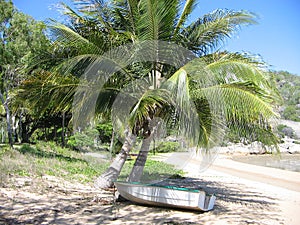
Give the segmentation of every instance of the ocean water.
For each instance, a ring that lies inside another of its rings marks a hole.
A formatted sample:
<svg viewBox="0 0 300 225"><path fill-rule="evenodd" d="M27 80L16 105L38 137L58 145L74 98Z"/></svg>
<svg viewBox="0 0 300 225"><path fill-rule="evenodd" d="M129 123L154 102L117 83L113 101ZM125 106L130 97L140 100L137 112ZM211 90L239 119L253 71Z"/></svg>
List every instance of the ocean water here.
<svg viewBox="0 0 300 225"><path fill-rule="evenodd" d="M257 155L241 156L237 156L233 157L233 160L245 163L252 164L260 166L263 166L275 168L292 171L296 172L300 172L300 154L293 154L283 153L279 155Z"/></svg>

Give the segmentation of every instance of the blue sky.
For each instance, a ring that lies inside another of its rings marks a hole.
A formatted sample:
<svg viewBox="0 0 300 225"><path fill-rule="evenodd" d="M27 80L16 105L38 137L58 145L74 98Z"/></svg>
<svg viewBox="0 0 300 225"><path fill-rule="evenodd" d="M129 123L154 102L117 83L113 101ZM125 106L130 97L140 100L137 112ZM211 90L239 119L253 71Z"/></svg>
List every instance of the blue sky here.
<svg viewBox="0 0 300 225"><path fill-rule="evenodd" d="M244 9L255 13L259 16L258 25L253 25L248 27L244 27L240 32L227 42L223 49L235 52L245 51L255 54L260 54L267 63L271 65L271 69L278 70L285 70L295 74L300 75L300 18L299 14L300 10L300 0L199 0L199 4L190 19L196 18L204 14L212 11L218 8L224 8L236 10ZM58 2L63 2L70 4L72 0L12 0L17 8L23 12L30 15L39 20L44 20L48 18L63 20L55 6Z"/></svg>

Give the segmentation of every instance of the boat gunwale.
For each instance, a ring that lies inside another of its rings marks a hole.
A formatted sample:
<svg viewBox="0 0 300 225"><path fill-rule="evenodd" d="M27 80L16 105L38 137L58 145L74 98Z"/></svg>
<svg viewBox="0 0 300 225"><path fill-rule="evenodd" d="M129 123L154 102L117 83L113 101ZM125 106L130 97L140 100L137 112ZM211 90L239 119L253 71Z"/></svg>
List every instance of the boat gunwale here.
<svg viewBox="0 0 300 225"><path fill-rule="evenodd" d="M119 183L127 185L133 185L147 187L154 187L167 189L172 190L183 191L185 192L198 193L204 192L207 193L203 190L186 188L184 187L178 187L170 185L166 186L165 185L151 184L144 183L138 182L134 182L118 181L113 182L115 183Z"/></svg>

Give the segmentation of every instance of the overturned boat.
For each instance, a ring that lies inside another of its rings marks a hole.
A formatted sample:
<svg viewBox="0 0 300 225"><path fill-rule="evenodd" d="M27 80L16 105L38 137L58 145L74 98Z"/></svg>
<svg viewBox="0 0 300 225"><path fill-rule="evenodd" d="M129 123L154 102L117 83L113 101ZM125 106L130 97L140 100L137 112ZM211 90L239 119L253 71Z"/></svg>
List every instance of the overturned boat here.
<svg viewBox="0 0 300 225"><path fill-rule="evenodd" d="M205 211L212 210L215 202L216 197L213 195L208 195L202 190L195 190L191 189L172 186L164 186L156 184L145 184L137 182L128 182L116 181L114 183L120 195L126 199L139 204L164 207L178 208L190 210Z"/></svg>

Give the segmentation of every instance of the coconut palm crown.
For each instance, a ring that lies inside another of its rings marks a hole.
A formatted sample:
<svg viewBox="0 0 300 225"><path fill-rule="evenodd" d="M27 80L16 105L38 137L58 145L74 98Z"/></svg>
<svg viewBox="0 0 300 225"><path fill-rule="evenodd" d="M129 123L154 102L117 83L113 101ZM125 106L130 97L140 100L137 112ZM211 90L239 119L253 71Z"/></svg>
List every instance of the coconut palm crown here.
<svg viewBox="0 0 300 225"><path fill-rule="evenodd" d="M199 119L200 132L196 134L197 145L208 149L220 135L213 126L222 127L222 131L229 129L235 131L242 137L250 141L257 140L266 145L276 145L278 140L272 130L270 119L277 117L272 107L279 98L278 93L269 79L265 64L257 57L244 53L231 53L217 49L243 26L256 24L256 15L247 11L234 11L218 9L191 22L190 17L197 4L196 0L179 1L175 0L116 0L112 1L90 0L74 0L77 10L73 9L66 5L62 5L64 12L68 19L65 24L51 21L49 25L55 51L66 52L67 57L61 58L54 70L53 77L65 74L82 75L87 67L99 59L105 52L128 43L134 44L149 40L165 41L185 48L192 52L195 59L179 68L175 68L158 61L153 63L139 63L122 68L122 73L117 73L108 79L99 95L97 108L99 113L110 112L115 96L127 85L137 78L149 79L149 88L140 97L130 115L130 129L126 131L124 144L120 153L105 174L98 179L97 186L102 187L112 186L112 181L116 180L137 135L147 138L155 131L148 126L153 118L165 116L172 118L185 124L185 116L181 117L176 114L176 104L170 99L180 99L179 107L183 113L193 104ZM193 139L191 125L186 125L184 137ZM160 84L158 81L163 76L167 82ZM176 95L171 98L166 93L170 91ZM217 117L223 117L222 121L218 122Z"/></svg>

